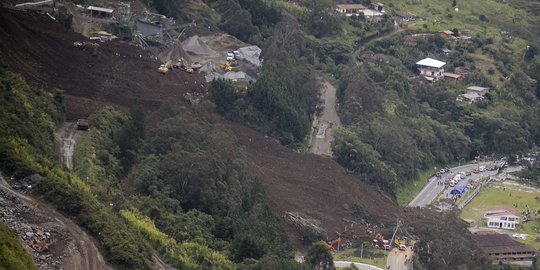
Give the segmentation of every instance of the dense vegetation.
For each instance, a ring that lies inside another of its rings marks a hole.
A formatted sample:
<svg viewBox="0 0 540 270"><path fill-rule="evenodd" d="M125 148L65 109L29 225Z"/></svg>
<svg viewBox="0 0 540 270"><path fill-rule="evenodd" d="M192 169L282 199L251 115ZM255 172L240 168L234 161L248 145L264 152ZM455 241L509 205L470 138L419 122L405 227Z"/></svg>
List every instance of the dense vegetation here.
<svg viewBox="0 0 540 270"><path fill-rule="evenodd" d="M27 84L21 77L9 71L3 64L0 69L0 102L1 106L0 119L2 130L0 149L0 170L4 173L20 178L35 173L39 173L47 178L36 187L36 191L54 203L63 211L74 218L98 239L98 244L104 255L110 262L120 267L130 269L147 269L151 265L149 252L144 243L137 240L137 234L92 195L87 185L79 178L60 169L57 163L57 154L54 137L55 126L62 120L63 106L62 94L57 91L51 92L43 90Z"/></svg>
<svg viewBox="0 0 540 270"><path fill-rule="evenodd" d="M31 256L25 249L18 239L4 224L0 223L0 270L8 270L25 269L32 270L37 268Z"/></svg>

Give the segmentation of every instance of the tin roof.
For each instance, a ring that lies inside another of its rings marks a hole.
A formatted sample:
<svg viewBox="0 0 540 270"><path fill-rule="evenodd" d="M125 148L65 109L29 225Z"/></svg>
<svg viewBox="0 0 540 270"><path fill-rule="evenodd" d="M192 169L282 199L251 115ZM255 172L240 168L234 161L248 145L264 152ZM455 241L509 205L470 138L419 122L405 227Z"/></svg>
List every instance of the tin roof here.
<svg viewBox="0 0 540 270"><path fill-rule="evenodd" d="M445 65L447 63L430 58L426 58L417 62L416 64L419 65L431 67L439 68Z"/></svg>

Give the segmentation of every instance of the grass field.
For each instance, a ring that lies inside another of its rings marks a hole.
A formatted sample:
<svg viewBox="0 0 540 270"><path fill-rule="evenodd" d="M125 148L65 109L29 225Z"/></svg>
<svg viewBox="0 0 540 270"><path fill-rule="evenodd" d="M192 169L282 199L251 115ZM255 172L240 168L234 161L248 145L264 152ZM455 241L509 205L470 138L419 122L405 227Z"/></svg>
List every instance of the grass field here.
<svg viewBox="0 0 540 270"><path fill-rule="evenodd" d="M515 233L521 233L529 235L526 240L519 240L519 241L530 245L540 250L540 241L534 240L540 235L535 232L535 228L540 230L540 215L535 215L534 212L540 209L540 190L521 185L503 185L498 183L490 187L485 189L466 206L462 211L460 218L468 220L472 220L485 226L482 222L483 213L486 208L491 207L503 206L512 207L516 204L519 211L519 216L522 216L522 212L526 210L526 205L528 205L531 211L531 220L525 223L520 224Z"/></svg>
<svg viewBox="0 0 540 270"><path fill-rule="evenodd" d="M385 268L387 264L387 256L386 252L382 250L364 249L364 258L360 258L360 249L352 248L347 249L334 254L334 260L348 261L355 262L359 262L377 266L383 268Z"/></svg>

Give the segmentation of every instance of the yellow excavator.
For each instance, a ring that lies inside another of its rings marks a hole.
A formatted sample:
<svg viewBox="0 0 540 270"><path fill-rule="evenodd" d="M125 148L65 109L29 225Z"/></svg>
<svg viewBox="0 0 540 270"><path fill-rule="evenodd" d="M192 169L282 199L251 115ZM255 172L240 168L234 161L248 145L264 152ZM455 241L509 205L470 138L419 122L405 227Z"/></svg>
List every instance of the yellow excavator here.
<svg viewBox="0 0 540 270"><path fill-rule="evenodd" d="M220 68L226 71L232 71L232 66L228 63L226 64L220 64Z"/></svg>

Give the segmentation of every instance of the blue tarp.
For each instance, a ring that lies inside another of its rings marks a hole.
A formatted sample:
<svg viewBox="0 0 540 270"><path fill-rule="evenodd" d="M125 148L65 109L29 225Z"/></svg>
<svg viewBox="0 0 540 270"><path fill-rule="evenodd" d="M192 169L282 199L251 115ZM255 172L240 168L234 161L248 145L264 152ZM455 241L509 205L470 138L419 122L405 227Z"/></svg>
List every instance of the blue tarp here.
<svg viewBox="0 0 540 270"><path fill-rule="evenodd" d="M451 190L450 194L455 195L462 195L465 191L465 186L456 186Z"/></svg>

